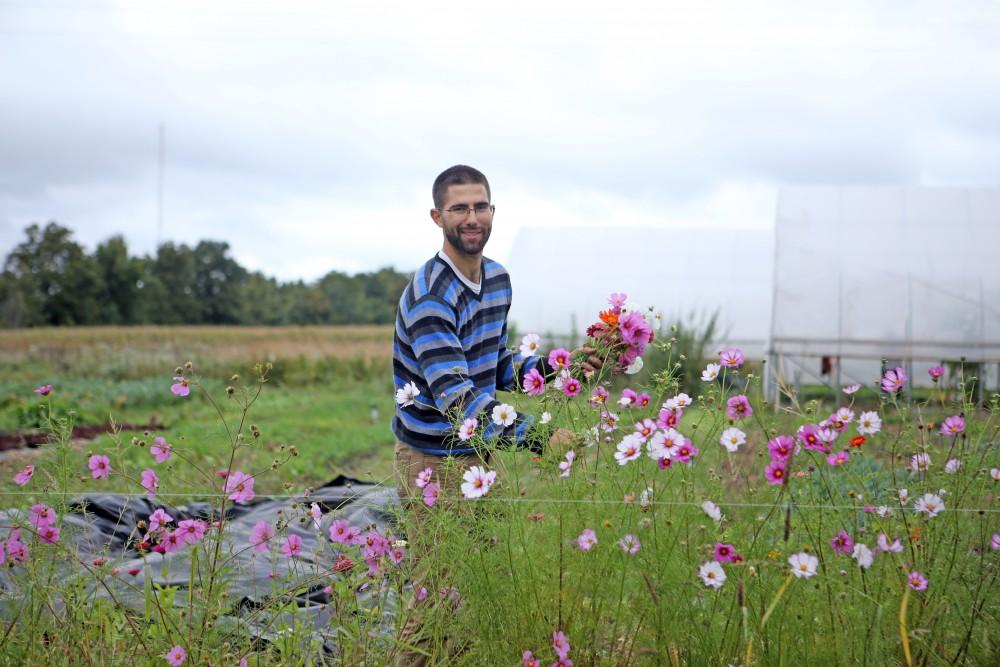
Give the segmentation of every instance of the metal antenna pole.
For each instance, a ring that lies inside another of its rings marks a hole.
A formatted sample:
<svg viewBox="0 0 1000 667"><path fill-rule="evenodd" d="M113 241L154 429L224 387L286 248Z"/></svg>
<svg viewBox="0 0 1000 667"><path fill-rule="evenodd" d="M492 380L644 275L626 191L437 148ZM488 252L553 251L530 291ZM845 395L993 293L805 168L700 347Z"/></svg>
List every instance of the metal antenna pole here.
<svg viewBox="0 0 1000 667"><path fill-rule="evenodd" d="M159 126L158 137L158 178L157 201L157 232L156 243L157 249L162 244L164 215L164 173L165 151L165 124L161 122Z"/></svg>

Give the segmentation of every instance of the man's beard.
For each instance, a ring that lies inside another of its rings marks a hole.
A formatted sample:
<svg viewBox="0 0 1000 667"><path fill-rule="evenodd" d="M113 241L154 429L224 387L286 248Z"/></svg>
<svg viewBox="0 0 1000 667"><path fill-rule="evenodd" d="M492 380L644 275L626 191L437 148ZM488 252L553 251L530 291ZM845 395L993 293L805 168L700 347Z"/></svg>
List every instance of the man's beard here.
<svg viewBox="0 0 1000 667"><path fill-rule="evenodd" d="M477 240L465 240L461 238L461 226L450 230L444 227L444 234L446 239L453 248L469 255L476 255L482 252L491 234L491 226L482 226L477 228L483 231L481 237Z"/></svg>

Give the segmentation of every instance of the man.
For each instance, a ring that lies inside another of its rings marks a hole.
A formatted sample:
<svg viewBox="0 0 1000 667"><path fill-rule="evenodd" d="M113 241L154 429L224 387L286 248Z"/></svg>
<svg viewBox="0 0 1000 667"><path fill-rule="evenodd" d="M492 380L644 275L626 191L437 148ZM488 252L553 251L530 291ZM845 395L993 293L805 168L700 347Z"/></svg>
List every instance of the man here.
<svg viewBox="0 0 1000 667"><path fill-rule="evenodd" d="M456 426L476 418L478 435L489 444L539 447L532 417L520 415L508 425L494 423L492 416L498 390L516 390L524 376L534 368L546 376L552 373L546 361L538 356L522 358L507 348L507 317L511 302L510 276L500 264L482 256L490 236L495 210L487 177L472 167L457 164L441 173L433 184L431 218L443 233L443 249L414 273L399 302L395 329L393 359L395 388L403 391L391 426L396 436L395 471L404 505L411 510L407 520L407 534L417 558L422 550L419 533L424 509L415 481L417 474L429 468L443 498L457 496L463 471L488 459L489 455L459 437ZM419 636L419 624L410 605L399 639L400 646L427 646ZM594 372L602 364L590 348L581 348L584 372ZM396 664L425 665L425 655L403 651ZM562 447L575 441L572 433L560 428L549 441ZM405 386L415 387L419 393L406 392Z"/></svg>

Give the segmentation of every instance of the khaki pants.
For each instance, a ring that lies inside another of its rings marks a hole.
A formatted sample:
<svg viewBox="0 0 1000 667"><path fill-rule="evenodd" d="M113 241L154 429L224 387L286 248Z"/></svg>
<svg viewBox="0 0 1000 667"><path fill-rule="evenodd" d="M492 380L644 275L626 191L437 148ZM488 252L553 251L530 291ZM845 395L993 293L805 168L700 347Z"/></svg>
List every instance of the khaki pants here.
<svg viewBox="0 0 1000 667"><path fill-rule="evenodd" d="M425 585L430 597L424 604L429 607L433 604L430 595L436 600L440 589L449 582L426 576L426 567L421 568L421 562L434 542L433 536L427 534L429 511L447 511L461 493L462 475L471 465L482 465L489 461L478 454L473 454L445 457L426 454L401 442L396 442L394 456L394 471L405 515L405 526L410 558L416 573L412 579L415 592ZM449 656L422 633L423 619L423 606L411 597L404 610L404 622L398 631L395 664L399 667L420 667L449 662ZM423 490L415 485L416 476L427 467L433 471L432 479L439 487L439 499L432 510L423 503ZM447 458L453 459L447 466Z"/></svg>

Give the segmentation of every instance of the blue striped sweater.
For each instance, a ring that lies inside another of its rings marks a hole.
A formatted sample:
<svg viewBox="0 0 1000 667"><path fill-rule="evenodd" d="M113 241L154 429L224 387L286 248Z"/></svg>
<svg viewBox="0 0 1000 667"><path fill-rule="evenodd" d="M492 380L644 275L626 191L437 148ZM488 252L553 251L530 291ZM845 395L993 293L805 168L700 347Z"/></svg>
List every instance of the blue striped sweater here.
<svg viewBox="0 0 1000 667"><path fill-rule="evenodd" d="M507 319L512 293L508 272L498 263L483 257L480 294L476 293L461 281L453 268L436 255L417 271L404 291L397 310L393 352L394 383L397 389L412 381L420 391L413 406L398 406L391 426L398 440L429 454L440 455L469 453L475 450L458 439L457 428L466 418L476 417L485 440L506 444L523 444L534 418L519 415L512 425L502 428L492 422L492 409L501 403L494 397L498 390L517 390L525 374L535 367L545 375L548 366L538 355L524 358L507 348Z"/></svg>

